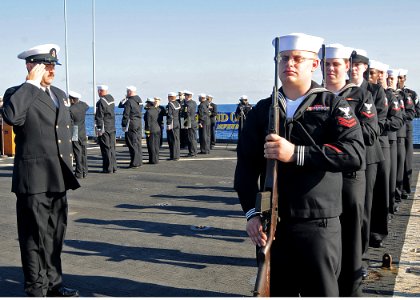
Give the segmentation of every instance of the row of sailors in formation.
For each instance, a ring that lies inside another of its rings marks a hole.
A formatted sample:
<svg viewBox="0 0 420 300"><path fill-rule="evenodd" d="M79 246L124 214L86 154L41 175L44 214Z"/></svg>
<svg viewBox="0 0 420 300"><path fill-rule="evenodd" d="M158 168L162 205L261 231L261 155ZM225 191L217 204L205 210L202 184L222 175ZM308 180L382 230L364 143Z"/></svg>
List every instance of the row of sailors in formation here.
<svg viewBox="0 0 420 300"><path fill-rule="evenodd" d="M310 289L307 296L322 295L336 296L337 284L340 296L362 296L361 281L368 276L369 259L368 252L369 247L381 248L388 233L389 216L394 216L402 199L407 199L412 191L411 186L413 143L413 120L420 112L417 94L405 86L408 71L404 69L393 69L383 63L369 59L366 51L345 47L339 44L332 44L321 47L321 43L312 42L316 37L291 34L280 38L279 63L281 70L305 68L304 61L312 58L300 56L287 56L287 51L299 50L303 53L316 53L320 57L325 89L347 100L347 107L339 107L340 113L336 119L337 127L345 131L360 123L363 135L365 157L359 171L342 173L342 212L339 217L341 230L341 245L335 244L334 249L341 248L341 270L337 283L329 277L328 265L336 257L328 246L318 241L310 244L311 235L318 237L319 227L310 232L310 226L300 227L300 222L334 215L333 209L337 202L329 200L327 194L315 188L332 182L330 176L316 181L318 168L299 168L311 164L318 153L303 152L305 146L297 146L296 162L280 165L279 213L285 222L276 228L282 232L276 235L280 240L271 256L277 262L274 268L283 269L288 267L287 262L309 261L300 256L299 247L313 246L302 253L312 258L329 250L328 264L319 259L308 263L305 267L324 280L318 290L309 282L301 282L297 284ZM255 176L261 166L257 162L249 163L247 157L254 157L262 143L254 146L255 134L263 134L259 128L261 113L266 112L263 100L261 104L252 109L238 142L238 164L235 174L235 186L247 220L247 231L253 241L259 241L261 235L254 229L260 225L253 192ZM306 138L318 145L322 134L315 131L325 123L320 121L323 115L330 113L328 106L311 104L311 96L298 94L302 96L292 100L280 97L281 111L290 122L281 123L285 132L304 145L310 145ZM279 79L286 80L285 86L290 91L289 76L281 74ZM276 295L290 295L282 289ZM321 137L327 138L329 132L325 131ZM334 193L334 186L330 186L329 193ZM332 234L328 242L335 241ZM303 81L297 73L296 80ZM316 85L320 94L322 86ZM303 113L304 105L310 105ZM306 212L302 220L298 218ZM341 149L335 148L338 154ZM315 86L311 90L314 94Z"/></svg>
<svg viewBox="0 0 420 300"><path fill-rule="evenodd" d="M149 98L145 101L144 128L149 156L149 163L157 164L159 160L159 150L162 144L162 132L164 128L164 117L166 117L166 126L167 140L170 152L170 160L180 160L180 149L188 147L188 157L194 157L198 154L209 154L216 142L215 131L217 111L217 105L212 102L214 96L202 94L198 95L200 102L198 106L192 99L193 93L187 90L177 93L172 92L168 94L168 104L166 108L160 105L160 97ZM99 99L96 104L95 123L95 129L103 160L103 173L114 173L117 169L115 153L115 101L112 95L108 93L108 85L97 85ZM142 163L141 139L143 134L142 117L143 100L137 95L137 87L128 85L126 97L117 106L124 109L121 124L125 135L125 139L130 155L130 168L138 168ZM74 128L77 128L79 137L86 137L85 126L85 114L88 108L87 104L81 101L81 95L73 91L69 92L70 111ZM73 137L73 146L82 150L75 151L76 171L76 177L81 178L86 177L87 171L86 159L82 157L82 153L86 153L86 140ZM199 136L198 138L200 147L198 153L197 140L197 128Z"/></svg>

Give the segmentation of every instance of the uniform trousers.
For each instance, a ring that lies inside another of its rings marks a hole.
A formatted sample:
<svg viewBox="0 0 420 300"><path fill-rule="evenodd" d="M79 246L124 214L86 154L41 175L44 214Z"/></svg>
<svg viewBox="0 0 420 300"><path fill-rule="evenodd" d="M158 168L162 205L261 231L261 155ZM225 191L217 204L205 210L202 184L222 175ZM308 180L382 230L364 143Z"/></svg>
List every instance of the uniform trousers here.
<svg viewBox="0 0 420 300"><path fill-rule="evenodd" d="M215 120L213 121L212 119L211 123L211 127L210 131L211 135L211 139L210 140L211 146L214 146L216 143L216 122Z"/></svg>
<svg viewBox="0 0 420 300"><path fill-rule="evenodd" d="M188 136L187 137L187 144L189 152L189 155L194 156L197 154L197 138L196 129L194 128L188 128L187 131Z"/></svg>
<svg viewBox="0 0 420 300"><path fill-rule="evenodd" d="M130 130L125 133L125 141L130 153L130 167L137 167L142 165L142 155L141 134L141 128L139 128L135 130L129 129Z"/></svg>
<svg viewBox="0 0 420 300"><path fill-rule="evenodd" d="M378 171L378 163L374 163L366 165L366 192L365 197L363 214L362 233L362 254L365 254L367 251L369 246L370 230L371 217L373 197L374 195L374 190L377 179Z"/></svg>
<svg viewBox="0 0 420 300"><path fill-rule="evenodd" d="M413 148L413 131L408 129L407 134L405 141L406 156L405 163L404 171L403 190L403 194L410 194L411 192L411 186L412 170Z"/></svg>
<svg viewBox="0 0 420 300"><path fill-rule="evenodd" d="M48 193L30 194L16 194L17 198L17 219L18 233L22 264L24 276L24 289L28 296L42 297L45 296L48 290L55 289L62 285L62 274L61 255L67 224L68 205L67 202L66 192L56 193Z"/></svg>
<svg viewBox="0 0 420 300"><path fill-rule="evenodd" d="M175 128L171 130L167 130L167 138L170 154L170 159L179 159L180 155L180 130L179 128Z"/></svg>
<svg viewBox="0 0 420 300"><path fill-rule="evenodd" d="M340 297L353 297L362 296L361 286L362 278L362 230L363 216L366 188L366 179L365 171L356 171L358 172L343 173L343 184L342 195L343 211L340 216L340 220L342 229L342 255L341 272L338 280Z"/></svg>
<svg viewBox="0 0 420 300"><path fill-rule="evenodd" d="M202 127L199 128L199 133L200 149L201 153L209 154L210 153L211 139L210 124L203 124Z"/></svg>
<svg viewBox="0 0 420 300"><path fill-rule="evenodd" d="M88 174L87 155L86 145L86 141L85 140L81 140L79 139L78 141L74 141L72 142L73 150L74 157L76 165L75 168L75 176L79 178L84 177Z"/></svg>
<svg viewBox="0 0 420 300"><path fill-rule="evenodd" d="M159 160L160 139L160 131L156 132L151 132L149 136L147 136L147 145L149 157L149 163L152 164L158 164Z"/></svg>
<svg viewBox="0 0 420 300"><path fill-rule="evenodd" d="M389 203L388 208L390 213L393 214L394 212L393 210L395 205L396 195L397 172L398 157L397 150L397 142L396 140L392 141L391 140L389 141L390 145L390 159L391 163L390 172L390 181L389 186L390 190Z"/></svg>
<svg viewBox="0 0 420 300"><path fill-rule="evenodd" d="M309 297L339 297L337 280L340 272L342 247L341 244L341 225L338 217L334 218L318 219L296 219L286 220L283 218L278 225L276 233L276 238L272 244L271 259L271 289L270 293L272 297L284 296L285 297L296 297L300 296Z"/></svg>
<svg viewBox="0 0 420 300"><path fill-rule="evenodd" d="M405 165L406 150L405 148L406 138L399 138L401 137L397 138L397 177L396 181L395 200L397 202L401 201L401 197L403 190L404 171ZM390 206L390 213L394 213L391 209L392 207Z"/></svg>
<svg viewBox="0 0 420 300"><path fill-rule="evenodd" d="M370 220L370 236L369 240L382 241L388 234L388 216L390 191L391 156L391 147L381 147L385 160L379 162L378 165L376 181L373 194L372 205ZM365 258L369 243L365 244L363 248ZM389 145L391 146L391 140Z"/></svg>
<svg viewBox="0 0 420 300"><path fill-rule="evenodd" d="M115 144L115 132L104 132L100 137L99 135L98 140L103 160L103 172L106 172L111 173L116 171L117 169L116 153Z"/></svg>

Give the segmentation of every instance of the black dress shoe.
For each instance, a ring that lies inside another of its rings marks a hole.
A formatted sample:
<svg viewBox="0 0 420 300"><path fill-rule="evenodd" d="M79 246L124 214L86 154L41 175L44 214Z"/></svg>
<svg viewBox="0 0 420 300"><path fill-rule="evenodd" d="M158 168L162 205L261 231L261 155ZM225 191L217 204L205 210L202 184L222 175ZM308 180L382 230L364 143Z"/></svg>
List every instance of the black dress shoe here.
<svg viewBox="0 0 420 300"><path fill-rule="evenodd" d="M49 290L47 293L47 297L79 297L79 291L75 289L67 288L62 286L56 289Z"/></svg>
<svg viewBox="0 0 420 300"><path fill-rule="evenodd" d="M366 268L362 268L362 280L365 280L368 276L368 270Z"/></svg>
<svg viewBox="0 0 420 300"><path fill-rule="evenodd" d="M369 242L369 246L375 248L381 248L383 245L381 240L370 240Z"/></svg>

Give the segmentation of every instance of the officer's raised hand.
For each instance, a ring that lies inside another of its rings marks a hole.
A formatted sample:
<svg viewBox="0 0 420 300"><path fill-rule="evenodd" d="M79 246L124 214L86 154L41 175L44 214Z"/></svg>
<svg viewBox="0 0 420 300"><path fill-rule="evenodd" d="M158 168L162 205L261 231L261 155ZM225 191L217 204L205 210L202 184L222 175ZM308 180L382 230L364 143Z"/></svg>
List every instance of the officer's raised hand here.
<svg viewBox="0 0 420 300"><path fill-rule="evenodd" d="M295 156L294 153L295 149L295 145L290 142L284 138L276 134L270 134L266 136L266 142L264 145L264 157L268 159L274 159L278 160L282 162L291 162L295 160Z"/></svg>
<svg viewBox="0 0 420 300"><path fill-rule="evenodd" d="M39 85L46 71L45 65L43 64L28 64L27 66L28 72L28 76L27 74L26 80L31 80L37 82Z"/></svg>

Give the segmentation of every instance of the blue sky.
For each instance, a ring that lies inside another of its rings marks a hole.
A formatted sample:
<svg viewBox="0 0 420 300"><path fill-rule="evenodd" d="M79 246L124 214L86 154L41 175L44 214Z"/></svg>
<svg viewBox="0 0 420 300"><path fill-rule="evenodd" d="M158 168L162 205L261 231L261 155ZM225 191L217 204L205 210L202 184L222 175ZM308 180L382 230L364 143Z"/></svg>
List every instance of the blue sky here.
<svg viewBox="0 0 420 300"><path fill-rule="evenodd" d="M293 32L303 32L324 37L327 43L338 43L367 50L369 57L384 62L395 68L409 69L407 85L420 93L420 52L419 23L420 1L412 0L401 1L379 0L328 1L238 0L213 0L209 1L191 0L95 0L96 14L96 83L109 85L111 94L118 100L123 98L126 85L136 85L142 98L157 96L166 99L167 92L188 89L196 94L207 93L214 95L216 103L237 103L239 97L244 94L248 95L252 103L271 94L274 73L272 39L277 36ZM0 2L0 33L2 38L0 84L0 95L9 87L22 83L26 75L24 62L16 58L18 53L38 44L55 43L61 45L61 51L58 55L62 63L65 62L64 39L64 0L17 0ZM67 0L69 89L79 92L88 104L93 104L92 37L92 0ZM66 89L66 73L64 64L57 71L55 85ZM319 81L321 74L317 71L314 78Z"/></svg>

